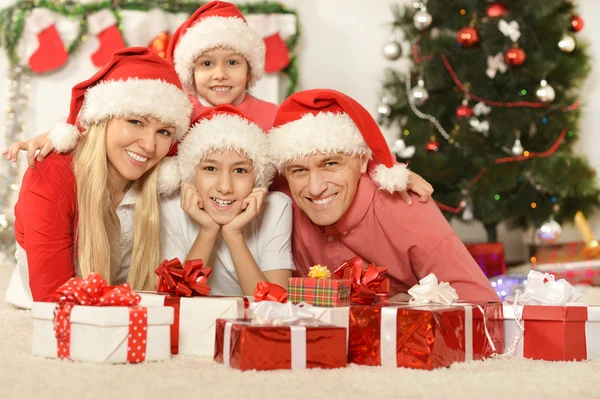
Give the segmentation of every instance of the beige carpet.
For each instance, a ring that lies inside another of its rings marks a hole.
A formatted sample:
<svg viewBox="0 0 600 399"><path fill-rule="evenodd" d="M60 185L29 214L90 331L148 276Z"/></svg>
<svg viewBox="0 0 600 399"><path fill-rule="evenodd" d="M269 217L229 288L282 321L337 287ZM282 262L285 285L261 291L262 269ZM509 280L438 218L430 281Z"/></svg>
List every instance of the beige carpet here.
<svg viewBox="0 0 600 399"><path fill-rule="evenodd" d="M31 357L31 324L29 312L10 309L2 306L0 310L0 398L81 398L207 399L220 398L354 398L486 398L600 398L600 360L575 363L534 361L518 359L505 359L454 365L450 368L430 371L353 366L340 370L311 370L300 372L283 371L263 372L241 372L229 369L208 359L178 356L169 361L134 365L112 365L81 363ZM4 293L10 270L8 266L0 265L0 292ZM600 289L594 289L585 293L590 302L599 303Z"/></svg>

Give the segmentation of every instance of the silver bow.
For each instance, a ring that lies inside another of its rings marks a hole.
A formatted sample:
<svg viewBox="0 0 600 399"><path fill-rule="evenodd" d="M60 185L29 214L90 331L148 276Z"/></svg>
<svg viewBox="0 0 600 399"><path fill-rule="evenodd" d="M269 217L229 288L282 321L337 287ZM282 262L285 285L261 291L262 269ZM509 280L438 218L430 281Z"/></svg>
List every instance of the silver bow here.
<svg viewBox="0 0 600 399"><path fill-rule="evenodd" d="M415 152L415 146L409 146L407 147L403 139L400 139L396 140L396 141L392 151L396 154L401 158L406 159L411 159Z"/></svg>
<svg viewBox="0 0 600 399"><path fill-rule="evenodd" d="M490 113L491 111L491 107L482 102L478 102L473 108L473 113L477 116L486 115Z"/></svg>
<svg viewBox="0 0 600 399"><path fill-rule="evenodd" d="M504 54L500 52L494 56L489 55L487 58L487 67L486 74L490 79L494 79L498 71L499 73L505 73L508 67L504 61Z"/></svg>
<svg viewBox="0 0 600 399"><path fill-rule="evenodd" d="M446 305L450 305L458 300L458 296L455 289L446 282L438 283L437 277L432 273L420 280L418 284L412 287L408 290L408 294L412 296L409 302L413 304L428 304L430 303Z"/></svg>
<svg viewBox="0 0 600 399"><path fill-rule="evenodd" d="M503 34L511 39L513 43L517 41L521 37L520 28L518 22L514 21L514 20L508 23L504 20L500 20L498 26L499 29Z"/></svg>

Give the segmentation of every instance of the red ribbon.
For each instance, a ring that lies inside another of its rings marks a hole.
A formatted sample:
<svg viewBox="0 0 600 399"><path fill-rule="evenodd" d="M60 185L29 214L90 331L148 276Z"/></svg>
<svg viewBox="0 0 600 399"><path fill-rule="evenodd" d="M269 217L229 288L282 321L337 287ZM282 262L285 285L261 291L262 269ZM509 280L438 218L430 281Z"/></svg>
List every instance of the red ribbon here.
<svg viewBox="0 0 600 399"><path fill-rule="evenodd" d="M70 358L70 333L71 327L70 314L75 305L88 306L130 306L130 318L128 340L128 348L134 348L128 351L127 362L138 362L144 360L146 351L147 314L147 308L134 306L140 302L141 297L132 291L127 283L117 286L108 286L107 282L96 272L92 272L86 279L75 277L70 279L55 292L55 299L59 302L54 311L53 323L57 340L57 354L59 358Z"/></svg>
<svg viewBox="0 0 600 399"><path fill-rule="evenodd" d="M254 297L255 301L272 301L277 302L286 303L288 298L288 293L286 289L279 285L274 283L268 282L258 282L254 293Z"/></svg>
<svg viewBox="0 0 600 399"><path fill-rule="evenodd" d="M342 279L352 279L351 292L351 302L358 304L365 304L369 305L374 303L378 298L380 303L386 302L390 287L389 278L383 276L387 271L387 267L376 266L372 263L363 271L363 263L362 259L358 257L354 257L341 265L338 269L334 271L334 275Z"/></svg>
<svg viewBox="0 0 600 399"><path fill-rule="evenodd" d="M164 260L154 272L159 276L157 287L157 292L167 293L174 296L203 296L208 294L211 288L208 284L208 278L213 270L209 267L203 267L203 260L187 260L182 266L178 257L171 260Z"/></svg>

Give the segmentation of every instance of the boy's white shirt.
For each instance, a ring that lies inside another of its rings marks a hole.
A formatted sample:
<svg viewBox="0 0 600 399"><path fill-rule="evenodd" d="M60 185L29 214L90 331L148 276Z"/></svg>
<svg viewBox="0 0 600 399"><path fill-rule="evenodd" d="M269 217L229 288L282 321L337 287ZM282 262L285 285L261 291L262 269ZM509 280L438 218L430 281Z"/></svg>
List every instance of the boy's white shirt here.
<svg viewBox="0 0 600 399"><path fill-rule="evenodd" d="M261 213L247 225L244 231L244 237L247 245L259 268L263 271L282 269L295 270L291 251L292 231L292 204L290 198L281 192L272 192L266 196ZM161 206L162 258L167 259L179 258L183 264L199 232L199 225L181 209L179 192L161 200ZM210 260L204 264L213 268L209 281L212 295L242 295L239 281L231 255L227 246L220 235L215 244Z"/></svg>

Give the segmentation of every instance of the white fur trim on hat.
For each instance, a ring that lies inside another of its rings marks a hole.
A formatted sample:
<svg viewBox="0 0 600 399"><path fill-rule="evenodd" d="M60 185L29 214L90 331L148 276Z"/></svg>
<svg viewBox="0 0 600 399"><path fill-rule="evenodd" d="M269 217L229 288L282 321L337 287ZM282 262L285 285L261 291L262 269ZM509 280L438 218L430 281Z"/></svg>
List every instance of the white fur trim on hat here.
<svg viewBox="0 0 600 399"><path fill-rule="evenodd" d="M179 140L187 130L189 126L192 108L192 104L182 90L169 82L153 79L138 79L132 78L127 80L105 81L94 86L87 90L82 108L79 115L79 120L82 126L88 127L109 117L146 116L154 117L164 123L172 123L176 129L175 139Z"/></svg>
<svg viewBox="0 0 600 399"><path fill-rule="evenodd" d="M197 165L210 153L214 151L235 150L245 153L253 163L256 187L268 187L274 175L274 169L269 161L266 135L258 125L238 116L226 114L218 114L207 120L202 120L191 128L178 147L178 155L182 181L193 181Z"/></svg>
<svg viewBox="0 0 600 399"><path fill-rule="evenodd" d="M342 153L354 155L371 155L371 151L364 140L362 135L353 121L347 114L323 112L316 115L307 114L294 121L272 129L268 135L270 159L281 173L285 164L292 160L318 153Z"/></svg>
<svg viewBox="0 0 600 399"><path fill-rule="evenodd" d="M263 39L242 19L235 17L226 17L212 16L199 21L184 32L174 50L174 65L185 90L189 93L194 93L194 69L196 60L206 51L216 47L228 47L239 53L248 61L250 69L250 78L248 82L248 88L253 87L257 81L261 79L264 71L266 49Z"/></svg>
<svg viewBox="0 0 600 399"><path fill-rule="evenodd" d="M53 145L57 153L64 153L69 152L75 148L77 144L80 134L78 129L76 126L69 124L65 122L59 122L51 129L48 135L48 139Z"/></svg>
<svg viewBox="0 0 600 399"><path fill-rule="evenodd" d="M374 181L380 185L379 189L387 191L391 193L402 191L405 191L409 180L410 170L406 168L406 165L402 164L395 164L390 168L380 163L375 169Z"/></svg>
<svg viewBox="0 0 600 399"><path fill-rule="evenodd" d="M181 177L178 156L169 156L171 157L166 157L160 162L159 167L157 183L158 191L162 194L169 194L177 190L181 184Z"/></svg>

